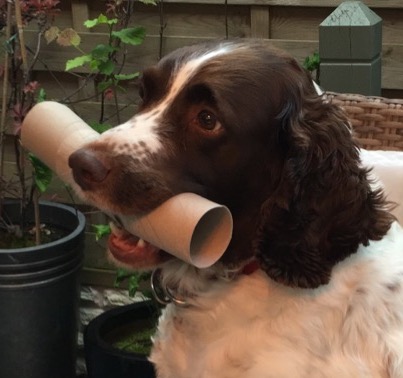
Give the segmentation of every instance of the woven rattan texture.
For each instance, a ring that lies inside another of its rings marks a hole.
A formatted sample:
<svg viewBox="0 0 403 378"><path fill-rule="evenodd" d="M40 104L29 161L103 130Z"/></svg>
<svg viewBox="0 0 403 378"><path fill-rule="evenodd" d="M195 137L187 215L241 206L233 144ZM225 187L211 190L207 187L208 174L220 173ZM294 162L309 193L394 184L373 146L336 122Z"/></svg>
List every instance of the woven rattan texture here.
<svg viewBox="0 0 403 378"><path fill-rule="evenodd" d="M375 150L403 150L403 99L390 99L382 97L372 97L354 94L348 94L327 92L327 97L334 103L339 105L345 110L349 117L356 137L363 148Z"/></svg>

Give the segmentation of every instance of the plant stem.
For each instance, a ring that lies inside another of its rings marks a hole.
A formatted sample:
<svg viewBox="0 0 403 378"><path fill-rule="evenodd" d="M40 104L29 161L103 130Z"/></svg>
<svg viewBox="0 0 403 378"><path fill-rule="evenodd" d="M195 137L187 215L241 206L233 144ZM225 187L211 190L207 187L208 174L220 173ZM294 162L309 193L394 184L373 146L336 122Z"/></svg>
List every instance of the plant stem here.
<svg viewBox="0 0 403 378"><path fill-rule="evenodd" d="M34 213L35 221L35 241L36 245L40 245L41 243L41 235L40 230L41 232L40 223L40 218L39 199L39 194L37 188L34 189L33 198Z"/></svg>
<svg viewBox="0 0 403 378"><path fill-rule="evenodd" d="M40 50L41 48L41 39L43 34L41 31L38 33L37 40L37 44L36 49L34 54L33 59L31 63L29 69L28 67L28 72L32 71L33 68L38 59Z"/></svg>
<svg viewBox="0 0 403 378"><path fill-rule="evenodd" d="M20 0L16 0L14 1L15 7L15 14L18 33L20 48L21 52L21 56L23 67L24 81L27 82L28 68L27 55L23 30L23 26L22 17L21 13Z"/></svg>
<svg viewBox="0 0 403 378"><path fill-rule="evenodd" d="M121 124L120 112L119 108L117 92L117 86L114 82L114 88L115 88L113 92L114 101L115 105L117 120L118 124Z"/></svg>
<svg viewBox="0 0 403 378"><path fill-rule="evenodd" d="M4 172L5 138L5 127L7 111L7 97L8 91L9 69L9 57L8 48L5 49L4 68L3 84L2 93L2 111L0 125L0 177L3 177ZM7 7L6 33L6 41L10 40L11 34L11 16L12 6L11 2L7 2ZM2 212L2 206L4 195L3 191L0 187L0 217Z"/></svg>
<svg viewBox="0 0 403 378"><path fill-rule="evenodd" d="M159 3L159 19L160 23L159 36L159 59L161 59L163 54L163 45L164 31L166 27L166 24L164 20L164 13L163 4L164 6L163 0L160 0Z"/></svg>

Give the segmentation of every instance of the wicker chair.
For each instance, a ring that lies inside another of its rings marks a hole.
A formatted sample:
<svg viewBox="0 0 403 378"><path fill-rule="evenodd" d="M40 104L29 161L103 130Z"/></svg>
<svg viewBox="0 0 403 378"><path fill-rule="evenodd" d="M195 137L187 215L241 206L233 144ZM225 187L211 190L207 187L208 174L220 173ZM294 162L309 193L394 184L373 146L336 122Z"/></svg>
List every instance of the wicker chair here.
<svg viewBox="0 0 403 378"><path fill-rule="evenodd" d="M375 97L353 94L347 94L327 92L328 98L335 103L343 107L350 118L354 131L356 137L363 148L371 150L403 150L403 99L390 99L382 97Z"/></svg>

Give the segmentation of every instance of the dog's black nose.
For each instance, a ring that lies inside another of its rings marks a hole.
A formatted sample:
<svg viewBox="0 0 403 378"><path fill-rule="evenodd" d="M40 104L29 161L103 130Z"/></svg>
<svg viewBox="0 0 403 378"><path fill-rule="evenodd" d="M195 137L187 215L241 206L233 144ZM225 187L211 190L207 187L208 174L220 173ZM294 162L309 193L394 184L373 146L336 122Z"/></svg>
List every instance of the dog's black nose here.
<svg viewBox="0 0 403 378"><path fill-rule="evenodd" d="M70 167L72 168L73 176L78 185L84 190L89 190L94 188L94 186L98 185L104 181L108 175L110 169L108 169L102 161L97 157L96 152L85 148L81 148L70 155L68 162Z"/></svg>

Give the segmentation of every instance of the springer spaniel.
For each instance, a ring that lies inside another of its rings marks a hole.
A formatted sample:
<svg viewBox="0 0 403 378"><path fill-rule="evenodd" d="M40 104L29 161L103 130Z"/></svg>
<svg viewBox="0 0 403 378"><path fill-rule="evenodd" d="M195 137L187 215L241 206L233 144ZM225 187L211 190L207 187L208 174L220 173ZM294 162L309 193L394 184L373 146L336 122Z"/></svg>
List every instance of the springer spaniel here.
<svg viewBox="0 0 403 378"><path fill-rule="evenodd" d="M233 239L223 257L210 268L200 269L190 266L118 228L110 237L109 250L114 259L133 269L159 269L159 284L168 289L174 302L167 305L161 318L150 358L160 378L379 377L403 377L403 232L390 213L382 191L372 187L367 169L363 168L347 117L342 110L317 93L308 74L286 53L272 48L265 42L240 40L210 43L178 49L144 72L141 81L141 105L139 113L125 123L105 133L97 140L72 154L69 161L80 193L86 200L118 218L122 214L146 214L175 194L193 192L229 207L234 219Z"/></svg>

